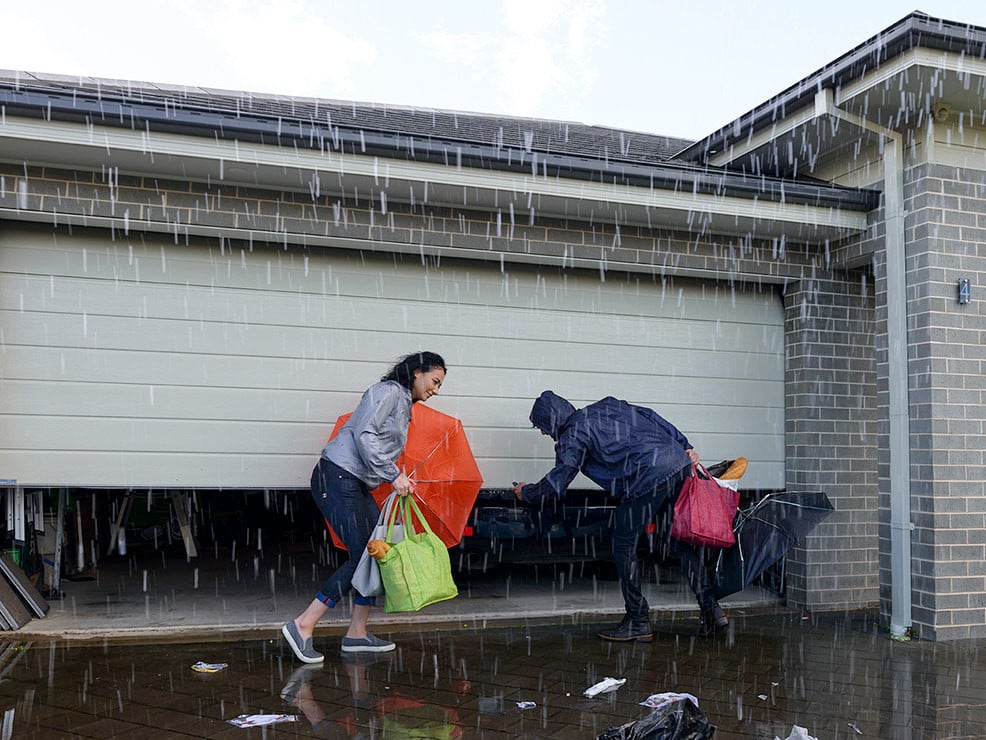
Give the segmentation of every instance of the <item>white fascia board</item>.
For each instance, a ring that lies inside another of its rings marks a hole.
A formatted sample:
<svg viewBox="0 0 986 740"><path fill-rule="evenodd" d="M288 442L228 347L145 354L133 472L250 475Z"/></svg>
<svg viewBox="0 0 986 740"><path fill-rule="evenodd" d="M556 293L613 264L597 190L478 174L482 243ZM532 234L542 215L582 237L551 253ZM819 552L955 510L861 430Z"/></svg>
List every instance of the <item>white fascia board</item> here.
<svg viewBox="0 0 986 740"><path fill-rule="evenodd" d="M818 227L845 232L862 231L866 226L865 214L837 208L667 190L507 172L306 149L60 122L47 122L8 116L0 120L0 160L66 168L75 166L98 170L104 167L116 167L125 174L179 178L300 191L307 190L312 176L345 178L390 192L388 196L401 201L407 200L407 184L423 184L489 194L495 204L497 193L516 198L540 197L596 203L609 208L622 206L694 217L706 214L727 219Z"/></svg>
<svg viewBox="0 0 986 740"><path fill-rule="evenodd" d="M951 52L921 48L916 48L902 54L862 77L844 85L837 92L835 102L837 106L841 106L855 97L867 93L873 88L885 83L889 80L916 67L924 67L931 71L946 71L969 75L986 77L986 61L976 58Z"/></svg>
<svg viewBox="0 0 986 740"><path fill-rule="evenodd" d="M740 159L768 144L772 141L808 123L815 118L814 101L807 102L805 107L768 127L763 129L739 142L730 145L728 149L709 158L709 163L714 166L725 167L735 160Z"/></svg>

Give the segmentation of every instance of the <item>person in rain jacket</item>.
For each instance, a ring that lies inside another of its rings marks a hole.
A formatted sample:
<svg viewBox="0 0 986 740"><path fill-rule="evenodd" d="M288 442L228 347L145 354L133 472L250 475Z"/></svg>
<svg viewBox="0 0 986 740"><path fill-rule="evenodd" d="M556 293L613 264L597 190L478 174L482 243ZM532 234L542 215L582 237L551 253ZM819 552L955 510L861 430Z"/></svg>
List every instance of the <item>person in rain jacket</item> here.
<svg viewBox="0 0 986 740"><path fill-rule="evenodd" d="M652 640L648 603L640 590L640 566L636 554L638 539L646 524L657 516L669 522L674 503L692 464L700 459L685 435L653 410L608 397L578 410L564 398L547 389L535 400L530 416L532 424L555 441L555 466L536 484L515 483L514 491L517 499L535 505L548 498L562 498L579 471L618 500L613 535L613 551L627 614L618 626L599 632L601 639L617 641ZM726 627L728 620L714 597L701 549L673 539L672 548L681 561L690 586L695 594L702 614L703 630L707 633Z"/></svg>
<svg viewBox="0 0 986 740"><path fill-rule="evenodd" d="M357 407L340 431L324 448L311 476L311 493L320 511L346 546L350 558L331 574L307 608L282 628L282 634L298 659L306 663L321 663L325 656L313 648L312 634L317 623L326 612L338 604L351 589L354 572L378 519L379 509L370 491L385 481L390 482L397 493L404 496L414 491L414 483L394 464L405 446L413 402L426 401L438 393L446 374L445 360L433 352L419 352L405 356L380 381L366 390ZM341 645L342 652L385 652L395 649L394 643L377 637L367 631L368 615L376 599L356 593L350 623Z"/></svg>

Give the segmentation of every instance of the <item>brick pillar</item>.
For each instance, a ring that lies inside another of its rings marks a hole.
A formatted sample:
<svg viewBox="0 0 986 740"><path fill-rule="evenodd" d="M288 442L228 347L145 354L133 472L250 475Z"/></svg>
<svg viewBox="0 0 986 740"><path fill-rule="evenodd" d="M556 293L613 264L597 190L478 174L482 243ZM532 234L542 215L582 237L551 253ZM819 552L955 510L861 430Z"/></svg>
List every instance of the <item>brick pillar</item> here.
<svg viewBox="0 0 986 740"><path fill-rule="evenodd" d="M863 272L836 273L831 279L808 279L787 285L784 298L785 308L786 486L789 491L824 490L837 510L787 557L787 594L789 604L806 608L858 607L876 603L878 596L877 560L878 546L876 480L875 361L873 349L873 309L872 288Z"/></svg>
<svg viewBox="0 0 986 740"><path fill-rule="evenodd" d="M986 172L926 163L905 171L906 247L911 502L914 530L912 538L912 617L914 630L920 638L941 640L986 637L986 415L986 184ZM886 615L890 600L889 521L881 521L881 604ZM883 322L877 321L877 333L880 419L886 419L886 373L887 339ZM881 501L889 501L887 431L881 423L879 480ZM874 260L877 305L885 291L883 253ZM961 306L957 299L957 279L968 278L972 286L972 302Z"/></svg>

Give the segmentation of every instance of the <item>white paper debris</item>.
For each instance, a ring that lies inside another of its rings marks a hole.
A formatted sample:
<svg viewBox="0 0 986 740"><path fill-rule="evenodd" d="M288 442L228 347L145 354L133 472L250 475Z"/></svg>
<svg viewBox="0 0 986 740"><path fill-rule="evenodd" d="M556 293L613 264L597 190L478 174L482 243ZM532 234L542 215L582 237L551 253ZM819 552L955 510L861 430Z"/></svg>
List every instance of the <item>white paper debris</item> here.
<svg viewBox="0 0 986 740"><path fill-rule="evenodd" d="M208 663L201 661L199 661L191 666L191 670L202 673L213 673L221 671L228 667L228 663Z"/></svg>
<svg viewBox="0 0 986 740"><path fill-rule="evenodd" d="M584 691L584 696L591 698L603 693L611 692L616 690L624 684L625 684L627 679L616 679L611 677L607 677Z"/></svg>
<svg viewBox="0 0 986 740"><path fill-rule="evenodd" d="M253 727L262 726L280 723L294 722L298 719L296 715L278 714L258 714L252 715L243 714L227 721L237 727Z"/></svg>

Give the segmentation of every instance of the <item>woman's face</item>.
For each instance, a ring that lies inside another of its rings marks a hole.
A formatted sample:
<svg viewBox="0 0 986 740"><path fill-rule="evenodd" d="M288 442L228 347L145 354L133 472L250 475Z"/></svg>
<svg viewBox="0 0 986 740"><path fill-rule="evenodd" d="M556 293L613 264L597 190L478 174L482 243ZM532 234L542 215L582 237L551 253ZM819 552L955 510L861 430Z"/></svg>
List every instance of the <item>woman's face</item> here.
<svg viewBox="0 0 986 740"><path fill-rule="evenodd" d="M426 372L419 370L414 370L414 379L412 385L412 402L426 401L434 395L437 395L445 376L445 371L441 368L434 368Z"/></svg>

